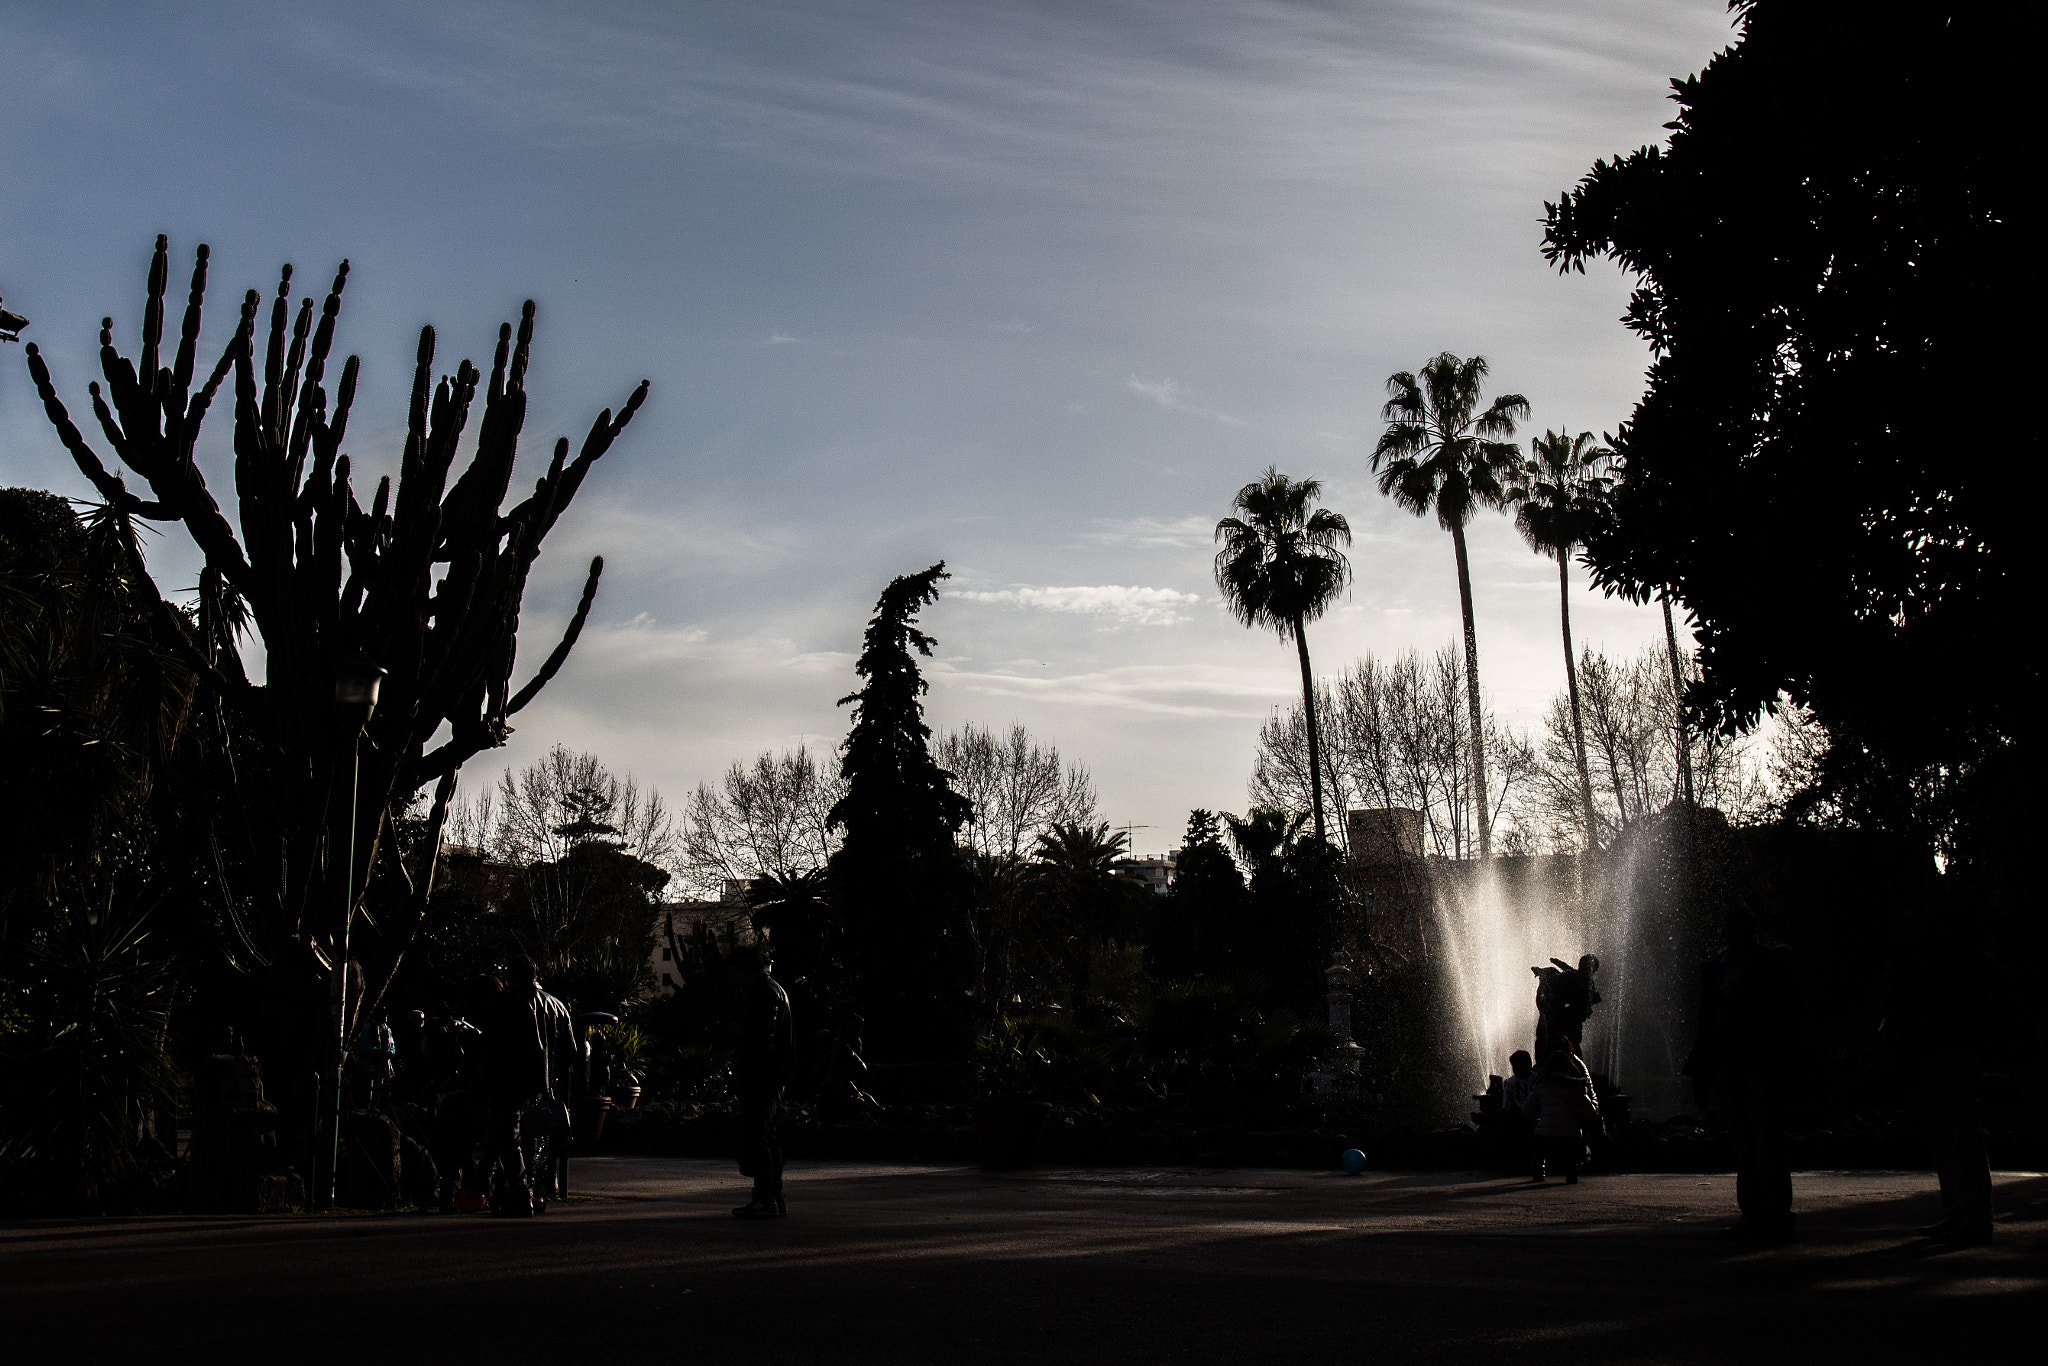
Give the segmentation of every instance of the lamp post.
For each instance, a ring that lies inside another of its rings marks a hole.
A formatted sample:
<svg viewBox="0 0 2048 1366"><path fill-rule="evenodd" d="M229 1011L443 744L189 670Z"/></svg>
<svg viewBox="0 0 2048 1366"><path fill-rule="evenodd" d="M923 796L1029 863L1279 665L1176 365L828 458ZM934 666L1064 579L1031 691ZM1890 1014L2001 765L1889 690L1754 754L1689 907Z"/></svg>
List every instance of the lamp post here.
<svg viewBox="0 0 2048 1366"><path fill-rule="evenodd" d="M332 1090L328 1208L334 1207L338 1185L339 1136L343 1112L344 1073L348 1051L347 979L350 930L355 899L354 876L356 861L357 795L360 773L360 745L363 732L375 710L386 671L365 654L359 654L336 668L334 694L337 711L349 730L352 770L348 817L347 861L342 872L341 916L330 937L333 956L331 995L334 1008L337 1048Z"/></svg>

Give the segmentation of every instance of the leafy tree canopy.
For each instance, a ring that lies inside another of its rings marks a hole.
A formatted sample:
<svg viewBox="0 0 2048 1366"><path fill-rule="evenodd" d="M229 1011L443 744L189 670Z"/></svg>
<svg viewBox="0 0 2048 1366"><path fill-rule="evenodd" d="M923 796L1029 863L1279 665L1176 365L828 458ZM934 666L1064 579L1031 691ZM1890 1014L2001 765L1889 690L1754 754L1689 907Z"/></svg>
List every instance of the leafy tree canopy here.
<svg viewBox="0 0 2048 1366"><path fill-rule="evenodd" d="M94 508L81 518L64 499L35 489L0 489L0 774L0 827L9 833L0 854L0 944L6 940L12 909L47 907L66 871L91 879L95 857L113 832L134 833L187 727L195 681L166 640L179 626L168 622L143 569L135 523L108 507Z"/></svg>
<svg viewBox="0 0 2048 1366"><path fill-rule="evenodd" d="M1861 765L1895 793L1992 762L2018 737L2040 692L2040 667L2015 656L1956 687L1955 662L1997 647L2021 618L2026 500L2008 472L2038 461L2039 432L1990 415L2029 390L2034 348L2015 342L2016 322L2035 313L2025 130L2036 121L2020 102L2033 87L2017 10L1985 3L1862 4L1743 0L1738 42L1676 88L1669 143L1596 164L1578 187L1547 208L1546 256L1565 272L1606 256L1640 278L1624 321L1654 349L1646 394L1613 441L1620 465L1613 520L1587 542L1598 581L1640 600L1670 589L1698 618L1703 676L1689 702L1723 727L1742 726L1784 693L1813 708L1834 737L1837 767ZM1906 795L1916 825L1930 821L1926 802Z"/></svg>

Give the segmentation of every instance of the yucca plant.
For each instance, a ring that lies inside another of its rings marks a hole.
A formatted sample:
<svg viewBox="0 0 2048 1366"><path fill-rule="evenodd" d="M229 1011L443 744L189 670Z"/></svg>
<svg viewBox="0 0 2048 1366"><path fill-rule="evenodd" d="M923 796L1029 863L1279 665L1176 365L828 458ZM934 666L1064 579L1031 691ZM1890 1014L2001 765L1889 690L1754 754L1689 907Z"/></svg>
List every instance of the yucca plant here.
<svg viewBox="0 0 2048 1366"><path fill-rule="evenodd" d="M1050 1084L1053 1061L1041 1042L1040 1033L1007 1016L999 1016L989 1032L976 1042L971 1064L971 1085L978 1098L993 1100L1040 1100Z"/></svg>
<svg viewBox="0 0 2048 1366"><path fill-rule="evenodd" d="M86 1209L103 1208L140 1164L146 1119L175 1097L178 1073L166 1047L174 968L151 944L146 907L118 908L110 891L99 906L64 905L52 926L22 946L19 975L23 1008L0 1040L0 1063L7 1073L0 1087L0 1160L30 1169L35 1183L63 1203Z"/></svg>
<svg viewBox="0 0 2048 1366"><path fill-rule="evenodd" d="M650 1051L650 1041L646 1033L634 1025L621 1023L606 1027L604 1033L613 1050L615 1067L624 1082L635 1085L640 1084L642 1071Z"/></svg>

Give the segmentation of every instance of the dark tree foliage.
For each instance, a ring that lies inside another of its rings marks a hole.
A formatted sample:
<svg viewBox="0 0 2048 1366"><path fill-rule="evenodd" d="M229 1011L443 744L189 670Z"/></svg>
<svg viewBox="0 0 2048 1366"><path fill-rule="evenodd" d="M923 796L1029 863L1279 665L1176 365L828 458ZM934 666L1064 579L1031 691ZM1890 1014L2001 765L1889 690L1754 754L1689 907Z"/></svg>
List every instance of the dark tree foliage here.
<svg viewBox="0 0 2048 1366"><path fill-rule="evenodd" d="M477 975L500 971L518 951L507 932L499 909L506 897L506 881L495 865L487 865L477 852L463 850L446 853L438 862L432 915L425 920L390 992L395 999L422 1005L459 1004L470 991ZM384 860L372 875L364 908L379 919L402 910L412 892L399 867L419 865L425 859L425 841L437 834L430 827L430 805L422 793L397 813L390 831L394 857Z"/></svg>
<svg viewBox="0 0 2048 1366"><path fill-rule="evenodd" d="M854 706L853 722L841 753L846 792L829 816L846 833L830 866L834 901L842 917L848 966L855 976L878 1051L964 1048L968 1035L956 1027L937 1039L930 1033L933 1020L969 1026L968 1009L977 956L965 908L969 877L954 837L973 810L969 801L951 788L951 776L931 756L921 696L928 690L915 656L930 655L934 641L913 624L919 611L938 597L937 583L947 576L942 562L913 575L896 577L883 593L866 630L856 672L867 682L840 702Z"/></svg>
<svg viewBox="0 0 2048 1366"><path fill-rule="evenodd" d="M30 345L27 365L58 437L119 518L182 523L205 557L195 629L187 630L135 560L132 568L182 666L199 676L209 708L210 779L187 814L197 837L191 851L216 884L216 954L248 983L247 1024L299 1061L333 1028L322 1017L342 904L394 850L384 831L415 791L436 789L422 866L396 868L410 895L394 912L368 919L350 947L368 988L351 996L357 1009L374 1005L416 937L432 885L441 824L460 764L509 735L510 721L560 669L587 616L602 563L596 560L565 636L523 687L512 685L521 600L544 537L644 399L644 382L617 413L601 412L573 460L563 439L529 497L504 509L524 418L534 307L527 302L518 329L502 326L488 379L466 360L436 383L434 329L421 330L398 480L382 479L367 509L356 500L344 442L360 364L348 357L330 402L326 370L349 268L343 263L318 313L310 296L291 308L291 267L284 269L265 335L258 335L259 294L246 292L234 334L209 373L196 370L209 251L199 247L178 340L166 355L167 241L159 236L151 265L137 361L114 349L111 318L100 327L101 383L89 386L95 419L120 462L149 485L149 498L130 490L71 419L43 356ZM361 747L361 784L353 784L354 732L337 718L332 693L338 667L364 652L390 673ZM232 372L235 518L222 510L194 456L202 422ZM245 678L235 637L247 621L263 643L265 676ZM484 404L467 469L456 469L473 403Z"/></svg>
<svg viewBox="0 0 2048 1366"><path fill-rule="evenodd" d="M830 875L823 869L768 874L751 882L747 895L752 925L773 949L774 974L790 996L800 1051L810 1043L810 1035L821 1029L842 1027L850 1002L840 946L840 916L831 902Z"/></svg>
<svg viewBox="0 0 2048 1366"><path fill-rule="evenodd" d="M115 509L98 508L81 518L63 498L33 489L0 489L0 776L0 946L5 944L15 908L42 912L101 883L98 866L112 836L124 855L113 862L133 863L138 840L190 715L195 677L173 652L158 599L142 569L135 525Z"/></svg>
<svg viewBox="0 0 2048 1366"><path fill-rule="evenodd" d="M1147 940L1147 968L1159 981L1208 974L1226 974L1240 967L1234 952L1249 915L1244 877L1223 841L1219 817L1206 809L1191 810L1170 893L1156 903Z"/></svg>
<svg viewBox="0 0 2048 1366"><path fill-rule="evenodd" d="M1127 835L1099 824L1057 823L1036 837L1035 859L1025 870L1028 917L1025 929L1052 967L1065 989L1067 1007L1078 1008L1098 993L1098 970L1107 954L1140 941L1149 895L1139 884L1114 872L1113 863L1127 852Z"/></svg>
<svg viewBox="0 0 2048 1366"><path fill-rule="evenodd" d="M1324 987L1322 973L1336 949L1336 931L1346 911L1346 894L1340 878L1344 856L1327 842L1302 834L1303 817L1268 808L1258 808L1244 818L1224 817L1241 862L1248 868L1247 894L1252 913L1237 933L1231 951L1240 970L1254 972L1269 984L1272 1000L1311 1017L1321 1007Z"/></svg>
<svg viewBox="0 0 2048 1366"><path fill-rule="evenodd" d="M1353 901L1342 879L1343 855L1328 843L1303 832L1308 816L1258 808L1243 818L1197 809L1191 812L1171 891L1152 911L1147 932L1147 969L1158 982L1200 978L1260 983L1261 1000L1314 1019L1323 1009L1323 972L1335 951ZM1223 841L1226 828L1236 856Z"/></svg>
<svg viewBox="0 0 2048 1366"><path fill-rule="evenodd" d="M2036 217L2031 211L2033 48L2020 7L1982 3L1855 4L1762 0L1737 4L1741 38L1694 77L1674 82L1678 113L1667 144L1601 163L1547 212L1546 256L1566 272L1607 256L1640 278L1624 321L1654 348L1647 392L1613 443L1621 465L1612 521L1587 539L1598 582L1641 600L1668 589L1698 620L1703 676L1688 696L1700 719L1733 729L1786 694L1813 707L1834 741L1827 779L1864 818L1966 860L1995 841L2022 765L2014 749L2032 750L2041 679L2038 655L2007 644L2025 617L2031 500L2015 491L2012 472L2039 464L2040 431L1998 415L2032 387L2035 350L2016 334L2039 316Z"/></svg>
<svg viewBox="0 0 2048 1366"><path fill-rule="evenodd" d="M547 988L577 1010L615 1011L649 986L650 960L656 942L658 897L671 875L602 838L584 838L557 860L529 865L513 882L499 917L510 944L503 961L522 953L540 966Z"/></svg>

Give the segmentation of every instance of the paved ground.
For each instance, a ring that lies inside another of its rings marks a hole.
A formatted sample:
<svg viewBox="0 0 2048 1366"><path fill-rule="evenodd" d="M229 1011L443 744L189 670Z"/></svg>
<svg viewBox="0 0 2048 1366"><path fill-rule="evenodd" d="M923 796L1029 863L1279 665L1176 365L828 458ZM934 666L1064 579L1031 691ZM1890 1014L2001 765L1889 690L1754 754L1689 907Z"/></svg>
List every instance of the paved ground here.
<svg viewBox="0 0 2048 1366"><path fill-rule="evenodd" d="M432 1215L40 1221L0 1224L0 1339L9 1361L92 1360L114 1351L155 1361L379 1358L563 1363L669 1357L684 1362L1076 1362L1485 1360L1490 1363L1808 1359L1865 1363L2035 1341L2048 1278L2048 1176L2001 1174L1999 1240L1991 1247L1945 1251L1909 1233L1935 1213L1931 1178L1921 1174L1815 1173L1796 1180L1803 1238L1791 1247L1745 1251L1712 1237L1733 1211L1730 1176L1616 1175L1533 1189L1494 1175L1390 1174L1356 1178L1282 1171L1060 1170L1005 1177L965 1169L836 1165L791 1171L788 1221L740 1225L726 1214L744 1192L728 1165L681 1159L597 1158L576 1164L583 1197L530 1222Z"/></svg>

